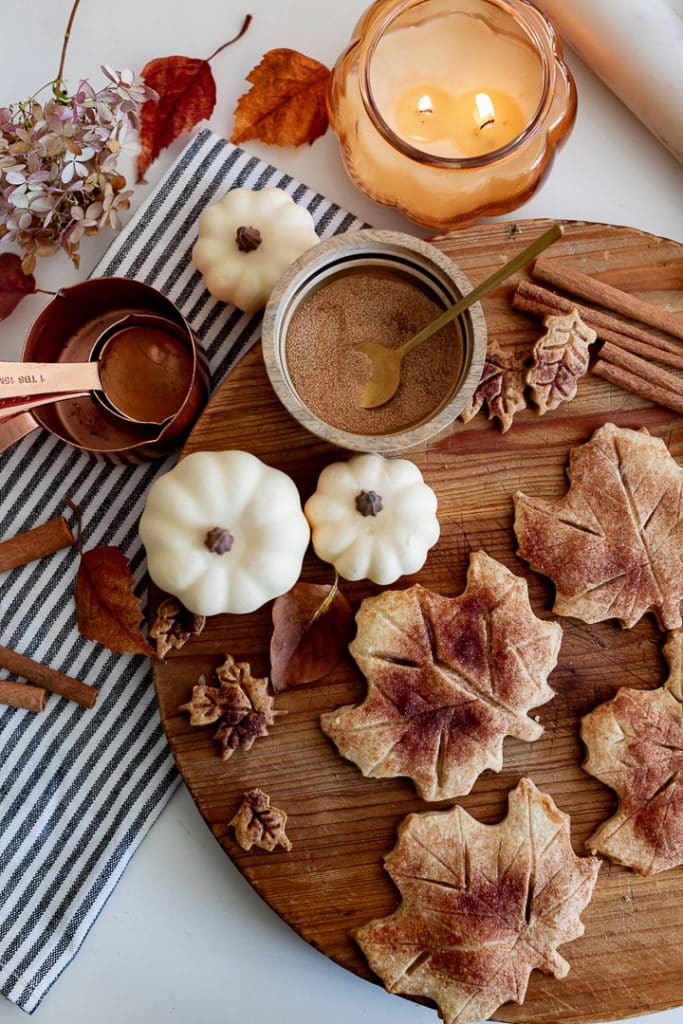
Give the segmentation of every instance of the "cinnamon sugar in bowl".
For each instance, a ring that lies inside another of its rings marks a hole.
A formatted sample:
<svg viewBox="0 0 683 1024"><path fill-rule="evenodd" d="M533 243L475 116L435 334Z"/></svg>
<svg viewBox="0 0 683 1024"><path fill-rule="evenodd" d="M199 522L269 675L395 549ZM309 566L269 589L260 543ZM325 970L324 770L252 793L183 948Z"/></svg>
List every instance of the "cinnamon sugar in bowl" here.
<svg viewBox="0 0 683 1024"><path fill-rule="evenodd" d="M360 406L362 388L371 375L371 360L355 348L359 343L372 341L398 348L471 289L470 283L454 262L433 246L403 233L374 230L364 230L339 236L314 247L297 260L278 283L265 310L262 333L264 361L273 388L289 412L308 430L332 443L353 450L385 452L402 450L423 442L449 426L467 404L481 376L486 350L486 326L481 306L477 304L410 353L402 363L400 388L387 404L371 410Z"/></svg>

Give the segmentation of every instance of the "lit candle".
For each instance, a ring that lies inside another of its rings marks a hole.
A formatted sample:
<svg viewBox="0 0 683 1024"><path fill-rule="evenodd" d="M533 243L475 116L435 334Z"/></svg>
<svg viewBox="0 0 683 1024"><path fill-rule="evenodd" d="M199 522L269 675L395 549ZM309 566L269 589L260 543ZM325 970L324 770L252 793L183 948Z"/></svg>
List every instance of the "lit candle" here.
<svg viewBox="0 0 683 1024"><path fill-rule="evenodd" d="M422 83L397 97L393 120L397 133L409 143L422 147L426 144L441 143L435 150L438 154L468 158L480 156L502 148L518 136L525 126L525 116L521 106L515 99L499 90L469 90L459 95L442 87Z"/></svg>
<svg viewBox="0 0 683 1024"><path fill-rule="evenodd" d="M577 107L573 80L561 57L561 45L552 27L534 6L524 0L378 0L359 21L354 39L335 66L329 94L330 123L340 139L343 160L354 183L377 201L397 206L417 222L443 230L487 214L513 209L531 195L549 166L553 151L570 130Z"/></svg>

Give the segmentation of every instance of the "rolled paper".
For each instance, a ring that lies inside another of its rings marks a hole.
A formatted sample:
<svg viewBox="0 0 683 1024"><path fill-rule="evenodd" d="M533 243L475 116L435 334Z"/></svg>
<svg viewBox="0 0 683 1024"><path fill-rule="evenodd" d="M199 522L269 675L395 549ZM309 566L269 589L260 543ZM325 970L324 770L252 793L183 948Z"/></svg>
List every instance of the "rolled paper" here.
<svg viewBox="0 0 683 1024"><path fill-rule="evenodd" d="M536 0L536 4L553 22L561 35L584 61L679 161L683 164L683 14L673 6L673 0L578 0Z"/></svg>

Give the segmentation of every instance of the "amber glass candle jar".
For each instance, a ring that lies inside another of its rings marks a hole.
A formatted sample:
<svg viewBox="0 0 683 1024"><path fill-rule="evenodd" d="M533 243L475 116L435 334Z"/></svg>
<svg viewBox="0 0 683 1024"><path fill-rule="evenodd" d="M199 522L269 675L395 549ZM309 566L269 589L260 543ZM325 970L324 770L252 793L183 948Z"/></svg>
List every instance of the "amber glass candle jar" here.
<svg viewBox="0 0 683 1024"><path fill-rule="evenodd" d="M329 120L339 139L344 164L353 182L374 201L397 207L416 223L443 230L516 208L531 196L551 164L554 152L570 131L576 114L576 93L572 76L562 59L561 45L551 24L528 0L378 0L360 19L350 45L334 67L328 94Z"/></svg>

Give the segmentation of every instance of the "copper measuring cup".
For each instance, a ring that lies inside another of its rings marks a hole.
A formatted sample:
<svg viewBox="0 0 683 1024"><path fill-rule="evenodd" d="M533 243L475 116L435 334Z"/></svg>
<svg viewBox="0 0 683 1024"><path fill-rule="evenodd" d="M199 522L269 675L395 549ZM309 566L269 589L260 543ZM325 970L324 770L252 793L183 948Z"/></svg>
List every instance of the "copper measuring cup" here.
<svg viewBox="0 0 683 1024"><path fill-rule="evenodd" d="M54 396L51 402L0 421L0 452L4 450L21 437L40 426L74 447L118 461L135 462L160 457L176 446L189 431L208 398L206 360L186 320L172 302L154 288L136 281L123 278L97 278L60 290L34 321L26 339L21 359L33 363L76 363L89 361L96 342L127 318L160 317L176 338L185 346L190 358L187 390L172 417L161 424L130 422L114 412L91 392L68 397Z"/></svg>
<svg viewBox="0 0 683 1024"><path fill-rule="evenodd" d="M184 343L183 328L165 317L149 314L130 313L107 327L95 341L88 362L0 362L0 419L8 413L22 411L70 396L81 397L91 391L95 400L124 421L151 426L161 426L173 417L184 400L192 372L191 355ZM158 400L152 404L148 397L156 391Z"/></svg>

